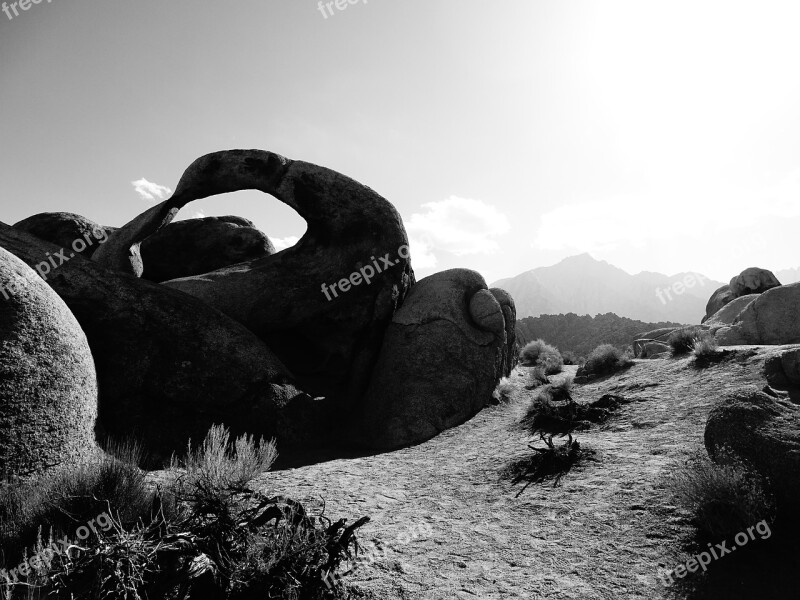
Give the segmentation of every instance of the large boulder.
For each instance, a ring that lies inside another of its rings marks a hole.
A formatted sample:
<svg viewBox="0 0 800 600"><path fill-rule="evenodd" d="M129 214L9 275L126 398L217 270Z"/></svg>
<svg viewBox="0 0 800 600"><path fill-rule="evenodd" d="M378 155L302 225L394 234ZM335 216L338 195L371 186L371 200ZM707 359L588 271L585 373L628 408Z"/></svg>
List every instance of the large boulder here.
<svg viewBox="0 0 800 600"><path fill-rule="evenodd" d="M719 288L713 293L706 306L706 314L700 323L704 323L726 305L736 298L736 296L729 285L724 285Z"/></svg>
<svg viewBox="0 0 800 600"><path fill-rule="evenodd" d="M777 278L771 271L765 269L754 267L746 269L730 281L730 289L736 298L746 295L753 294L760 294L781 285Z"/></svg>
<svg viewBox="0 0 800 600"><path fill-rule="evenodd" d="M48 282L72 311L85 332L97 365L100 434L116 437L139 437L155 460L168 457L172 452L184 450L189 439L202 440L211 424L224 423L234 431L276 437L283 455L318 440L330 427L332 407L297 390L289 372L265 344L243 326L195 298L160 285L104 269L96 263L77 256L58 266L48 277ZM0 223L0 244L31 266L57 247Z"/></svg>
<svg viewBox="0 0 800 600"><path fill-rule="evenodd" d="M795 388L800 387L800 348L793 348L771 356L766 359L764 367L764 373L770 386L783 389L791 387Z"/></svg>
<svg viewBox="0 0 800 600"><path fill-rule="evenodd" d="M759 473L768 478L770 487L775 496L778 519L795 524L799 521L796 506L800 498L800 406L778 396L768 388L764 391L752 387L729 395L710 412L705 431L705 446L712 459L718 459L721 448L726 447L753 466Z"/></svg>
<svg viewBox="0 0 800 600"><path fill-rule="evenodd" d="M740 312L732 325L718 329L715 334L720 345L760 344L769 345L800 344L800 282L773 288L761 294L751 302Z"/></svg>
<svg viewBox="0 0 800 600"><path fill-rule="evenodd" d="M258 150L230 150L203 156L187 168L171 198L152 208L113 234L92 259L107 268L139 276L142 271L139 247L144 240L169 223L178 211L192 200L244 189L256 189L271 195L295 209L307 222L307 232L295 246L273 255L201 275L169 281L162 284L199 298L247 327L267 343L296 376L304 389L317 396L335 397L349 410L364 394L383 339L383 333L414 282L408 254L407 237L399 214L390 203L366 186L329 169Z"/></svg>
<svg viewBox="0 0 800 600"><path fill-rule="evenodd" d="M95 367L86 337L75 318L62 300L24 263L0 246L0 477L28 476L62 465L78 462L96 450L94 434L98 400Z"/></svg>
<svg viewBox="0 0 800 600"><path fill-rule="evenodd" d="M491 288L490 291L502 308L506 332L506 346L500 355L497 370L503 376L508 377L517 363L519 354L516 333L516 310L515 303L511 295L507 291L500 288ZM490 311L494 312L493 304Z"/></svg>
<svg viewBox="0 0 800 600"><path fill-rule="evenodd" d="M497 359L507 352L507 329L515 324L506 322L505 315L509 315L478 273L464 269L454 269L429 276L416 284L403 305L395 314L387 331L378 361L362 406L359 438L370 448L388 450L422 442L469 419L487 404L500 377L503 361Z"/></svg>
<svg viewBox="0 0 800 600"><path fill-rule="evenodd" d="M228 266L265 257L275 253L275 249L271 241L249 221L240 217L226 216L184 220L171 223L148 238L140 245L143 264L142 278L157 282L203 274Z"/></svg>
<svg viewBox="0 0 800 600"><path fill-rule="evenodd" d="M115 228L102 226L82 216L76 214L63 212L39 213L16 223L14 227L67 250L68 253L79 254L89 257L106 241L109 233L113 232Z"/></svg>
<svg viewBox="0 0 800 600"><path fill-rule="evenodd" d="M634 358L646 359L663 358L669 357L671 353L671 347L667 343L649 339L641 339L639 340L635 340L633 346L634 354Z"/></svg>
<svg viewBox="0 0 800 600"><path fill-rule="evenodd" d="M753 301L758 298L758 294L749 294L734 299L721 308L708 319L703 322L704 325L711 327L730 325L734 323L739 314Z"/></svg>

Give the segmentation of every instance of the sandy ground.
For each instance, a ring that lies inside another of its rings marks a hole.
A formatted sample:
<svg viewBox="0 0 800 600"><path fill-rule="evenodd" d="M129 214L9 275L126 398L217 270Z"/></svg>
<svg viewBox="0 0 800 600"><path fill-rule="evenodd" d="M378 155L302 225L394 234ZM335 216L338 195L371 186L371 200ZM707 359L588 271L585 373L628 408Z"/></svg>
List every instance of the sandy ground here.
<svg viewBox="0 0 800 600"><path fill-rule="evenodd" d="M551 484L532 485L518 498L514 497L519 488L500 476L504 466L528 454L529 437L512 429L530 400L525 368L512 374L516 393L509 403L487 409L468 422L418 446L375 456L334 461L266 474L260 481L264 491L285 494L317 507L325 499L327 516L353 519L366 515L373 520L361 530L361 542L379 544L383 551L374 563L361 566L349 579L370 598L387 599L647 599L675 597L658 580L660 566L671 569L689 558L681 548L691 531L684 513L671 504L662 479L693 451L700 447L708 411L725 393L746 385L765 385L761 370L765 357L780 350L773 348L739 348L739 358L701 370L693 367L690 359L662 359L638 362L623 374L598 382L576 386L573 394L578 401L591 401L607 393L619 394L634 401L620 408L608 423L577 435L582 445L597 452L593 459L573 468L555 489Z"/></svg>

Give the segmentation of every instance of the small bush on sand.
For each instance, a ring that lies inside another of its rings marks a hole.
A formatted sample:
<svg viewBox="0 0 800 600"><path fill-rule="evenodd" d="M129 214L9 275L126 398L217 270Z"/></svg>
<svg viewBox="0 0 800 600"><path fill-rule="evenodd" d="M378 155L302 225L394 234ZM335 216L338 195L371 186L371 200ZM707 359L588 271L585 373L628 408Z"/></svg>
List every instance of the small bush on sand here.
<svg viewBox="0 0 800 600"><path fill-rule="evenodd" d="M502 377L498 383L494 391L492 396L496 403L500 403L509 402L515 391L510 379L506 377Z"/></svg>
<svg viewBox="0 0 800 600"><path fill-rule="evenodd" d="M510 477L514 485L526 481L526 483L515 496L519 497L531 484L553 480L553 487L557 487L563 477L582 459L595 453L582 448L578 441L573 439L571 434L563 444L557 445L553 443L553 435L540 434L540 441L544 442L545 447L528 446L534 453L506 467L505 474Z"/></svg>
<svg viewBox="0 0 800 600"><path fill-rule="evenodd" d="M705 333L696 339L692 352L697 362L712 362L717 356L719 345L714 336L709 333Z"/></svg>
<svg viewBox="0 0 800 600"><path fill-rule="evenodd" d="M534 389L539 387L545 385L549 384L549 379L545 371L544 367L538 366L531 369L529 373L529 381L528 389Z"/></svg>
<svg viewBox="0 0 800 600"><path fill-rule="evenodd" d="M578 376L596 376L612 374L627 368L633 364L633 362L629 355L618 348L610 344L603 344L594 349L588 356L584 365L580 367L577 373Z"/></svg>
<svg viewBox="0 0 800 600"><path fill-rule="evenodd" d="M336 571L359 552L355 532L370 519L365 517L348 526L344 518L334 523L322 514L312 517L301 504L285 497L270 497L252 489L253 480L271 466L276 456L274 444L244 436L231 441L227 429L220 426L213 428L198 449L189 448L185 460L174 460L162 488L150 490L131 476L106 479L107 487L94 484L93 490L103 490L108 527L99 529L69 552L51 554L50 560L4 584L0 583L0 596L6 600L94 598L189 600L202 597L223 600L248 600L258 598L285 598L291 600L326 600L344 597L345 589ZM36 513L20 505L20 499L33 492L27 486L2 492L7 514L19 515ZM61 479L37 484L44 498L59 498ZM48 545L46 533L26 554L34 555ZM49 513L38 512L41 528L50 527ZM123 519L126 503L141 507ZM17 515L17 528L3 526L14 531L28 522ZM6 569L17 564L13 558L0 565ZM132 473L132 465L114 472ZM74 541L74 529L65 534ZM131 520L136 512L140 513L135 523Z"/></svg>
<svg viewBox="0 0 800 600"><path fill-rule="evenodd" d="M720 451L720 463L713 462L704 450L699 450L669 479L669 485L676 500L693 515L696 526L714 539L729 539L764 519L771 523L774 519L774 502L768 491L768 482L744 463L730 451Z"/></svg>
<svg viewBox="0 0 800 600"><path fill-rule="evenodd" d="M672 356L682 356L692 351L699 336L697 329L690 328L677 330L671 333L667 341L668 344L671 348Z"/></svg>
<svg viewBox="0 0 800 600"><path fill-rule="evenodd" d="M549 375L560 373L563 366L563 360L560 353L557 348L544 342L543 340L538 339L527 344L522 350L520 354L520 360L523 366L533 367L540 366L544 368L546 374Z"/></svg>

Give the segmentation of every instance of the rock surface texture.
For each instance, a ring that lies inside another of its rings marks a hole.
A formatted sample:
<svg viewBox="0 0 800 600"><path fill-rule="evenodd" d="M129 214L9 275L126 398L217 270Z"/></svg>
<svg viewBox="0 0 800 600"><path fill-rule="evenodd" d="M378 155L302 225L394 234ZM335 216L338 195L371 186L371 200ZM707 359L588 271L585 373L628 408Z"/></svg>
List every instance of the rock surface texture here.
<svg viewBox="0 0 800 600"><path fill-rule="evenodd" d="M192 219L171 223L148 238L140 245L143 264L142 278L157 282L203 274L225 267L265 257L276 253L271 241L249 221L240 217L226 216Z"/></svg>
<svg viewBox="0 0 800 600"><path fill-rule="evenodd" d="M515 326L506 322L503 309L510 309L507 298L502 294L500 303L477 272L464 269L453 269L427 277L414 286L404 304L395 314L386 334L380 356L363 403L360 437L369 447L386 450L419 443L469 419L488 403L502 371L508 343L507 328Z"/></svg>
<svg viewBox="0 0 800 600"><path fill-rule="evenodd" d="M15 256L0 247L0 476L26 476L45 471L51 468L80 461L95 449L94 432L98 399L95 367L87 340L77 321L65 304L37 274Z"/></svg>
<svg viewBox="0 0 800 600"><path fill-rule="evenodd" d="M775 495L778 520L797 524L798 519L796 507L800 492L800 407L786 399L780 398L753 387L731 394L710 412L705 431L705 446L713 460L722 447L727 447L754 467L759 473L768 478L770 488Z"/></svg>

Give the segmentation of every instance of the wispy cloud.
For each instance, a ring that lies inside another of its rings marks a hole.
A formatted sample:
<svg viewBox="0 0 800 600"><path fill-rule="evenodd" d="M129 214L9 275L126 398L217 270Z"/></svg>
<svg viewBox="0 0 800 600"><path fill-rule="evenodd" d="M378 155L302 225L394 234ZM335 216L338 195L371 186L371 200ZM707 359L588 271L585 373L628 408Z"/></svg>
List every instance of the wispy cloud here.
<svg viewBox="0 0 800 600"><path fill-rule="evenodd" d="M415 267L423 269L435 267L438 261L436 251L443 251L459 256L497 253L500 248L497 238L507 233L510 229L509 219L494 206L481 200L451 196L445 200L423 204L424 212L412 214L405 224L410 239L410 250Z"/></svg>
<svg viewBox="0 0 800 600"><path fill-rule="evenodd" d="M144 200L150 202L162 201L171 195L172 191L169 187L164 186L151 182L144 178L131 182L136 193Z"/></svg>
<svg viewBox="0 0 800 600"><path fill-rule="evenodd" d="M289 236L284 238L270 238L277 252L295 245L299 240L301 238L294 236Z"/></svg>

